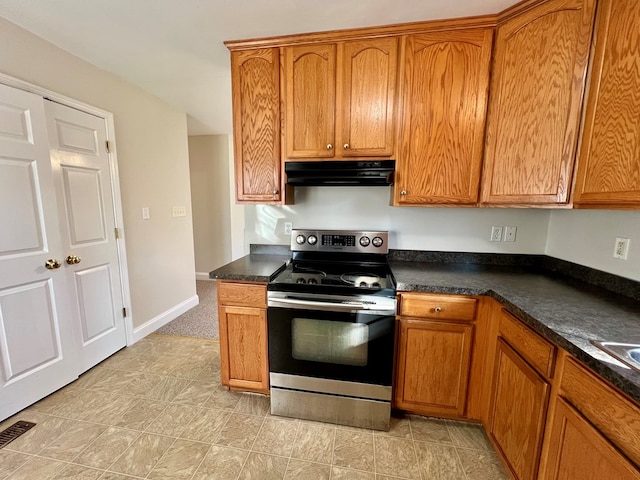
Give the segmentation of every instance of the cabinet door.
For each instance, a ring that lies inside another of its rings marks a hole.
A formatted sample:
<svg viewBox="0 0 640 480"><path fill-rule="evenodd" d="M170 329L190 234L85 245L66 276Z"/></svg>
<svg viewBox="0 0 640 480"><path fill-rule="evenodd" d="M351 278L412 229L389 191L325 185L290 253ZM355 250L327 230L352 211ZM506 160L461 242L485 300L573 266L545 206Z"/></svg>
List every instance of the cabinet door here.
<svg viewBox="0 0 640 480"><path fill-rule="evenodd" d="M406 39L404 69L404 77L402 83L403 110L402 145L398 160L395 196L396 203L401 205L438 204L472 204L477 201L481 168L490 62L493 33L492 29L479 29L470 31L442 32L410 36Z"/></svg>
<svg viewBox="0 0 640 480"><path fill-rule="evenodd" d="M549 396L549 384L541 377L506 343L498 339L493 403L491 419L490 433L496 445L518 480L532 480L536 478Z"/></svg>
<svg viewBox="0 0 640 480"><path fill-rule="evenodd" d="M234 117L234 134L236 197L239 202L256 203L272 203L281 201L280 112L279 53L277 48L231 52L233 113Z"/></svg>
<svg viewBox="0 0 640 480"><path fill-rule="evenodd" d="M548 480L570 480L574 479L589 480L613 479L620 480L640 480L640 472L599 433L596 429L562 398L558 397L553 421L550 426L551 430L549 437L549 455L544 478Z"/></svg>
<svg viewBox="0 0 640 480"><path fill-rule="evenodd" d="M399 320L398 356L396 382L395 407L416 413L460 417L464 415L467 394L473 325L466 324L403 318Z"/></svg>
<svg viewBox="0 0 640 480"><path fill-rule="evenodd" d="M640 53L638 47L640 40L640 3L636 0L604 0L599 2L599 8L595 39L595 49L580 155L574 202L580 205L595 204L633 208L640 208L640 107Z"/></svg>
<svg viewBox="0 0 640 480"><path fill-rule="evenodd" d="M287 158L308 158L331 157L335 156L335 100L336 78L336 44L297 46L284 48L286 83L286 130Z"/></svg>
<svg viewBox="0 0 640 480"><path fill-rule="evenodd" d="M266 312L264 309L227 306L220 306L219 311L221 370L222 383L231 387L260 392L269 393L268 370Z"/></svg>
<svg viewBox="0 0 640 480"><path fill-rule="evenodd" d="M398 55L398 39L393 37L379 39L345 42L342 48L342 70L339 77L338 104L337 111L341 118L341 133L337 147L344 157L355 156L386 157L394 154L394 112Z"/></svg>
<svg viewBox="0 0 640 480"><path fill-rule="evenodd" d="M497 30L488 120L482 198L483 202L497 204L563 204L569 201L587 64L595 6L595 0L550 0L507 20Z"/></svg>

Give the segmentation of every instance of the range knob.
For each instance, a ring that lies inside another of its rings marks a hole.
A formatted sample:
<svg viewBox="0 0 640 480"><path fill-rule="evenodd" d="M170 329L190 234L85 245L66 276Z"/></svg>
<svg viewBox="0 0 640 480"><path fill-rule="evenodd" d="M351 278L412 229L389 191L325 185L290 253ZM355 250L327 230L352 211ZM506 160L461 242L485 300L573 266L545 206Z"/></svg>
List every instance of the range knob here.
<svg viewBox="0 0 640 480"><path fill-rule="evenodd" d="M370 244L370 240L369 237L365 236L362 236L359 241L359 242L362 247L366 247Z"/></svg>
<svg viewBox="0 0 640 480"><path fill-rule="evenodd" d="M368 286L368 284L366 282L362 281L359 283L359 287L363 288L367 288Z"/></svg>
<svg viewBox="0 0 640 480"><path fill-rule="evenodd" d="M381 247L383 244L383 239L380 237L377 236L373 238L372 242L373 246L377 247Z"/></svg>
<svg viewBox="0 0 640 480"><path fill-rule="evenodd" d="M298 235L296 238L296 242L299 246L300 245L304 244L306 239L304 235Z"/></svg>
<svg viewBox="0 0 640 480"><path fill-rule="evenodd" d="M297 284L306 284L306 280L303 278L298 278L296 281Z"/></svg>
<svg viewBox="0 0 640 480"><path fill-rule="evenodd" d="M307 282L308 284L313 285L317 284L318 283L316 279L314 278L309 278Z"/></svg>
<svg viewBox="0 0 640 480"><path fill-rule="evenodd" d="M310 235L307 240L308 244L311 245L315 245L317 242L317 237L314 235Z"/></svg>

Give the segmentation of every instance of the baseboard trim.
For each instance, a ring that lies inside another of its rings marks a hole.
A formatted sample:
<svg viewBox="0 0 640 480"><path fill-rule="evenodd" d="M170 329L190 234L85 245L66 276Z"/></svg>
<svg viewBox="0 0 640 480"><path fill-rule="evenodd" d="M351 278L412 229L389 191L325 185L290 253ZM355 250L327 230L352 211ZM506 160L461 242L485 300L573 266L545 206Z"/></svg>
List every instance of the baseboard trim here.
<svg viewBox="0 0 640 480"><path fill-rule="evenodd" d="M197 272L195 273L196 277L196 280L201 280L212 281L215 279L210 278L209 273L205 272Z"/></svg>
<svg viewBox="0 0 640 480"><path fill-rule="evenodd" d="M167 310L159 315L151 319L142 325L133 329L133 339L132 344L152 333L176 318L199 304L199 298L197 294Z"/></svg>

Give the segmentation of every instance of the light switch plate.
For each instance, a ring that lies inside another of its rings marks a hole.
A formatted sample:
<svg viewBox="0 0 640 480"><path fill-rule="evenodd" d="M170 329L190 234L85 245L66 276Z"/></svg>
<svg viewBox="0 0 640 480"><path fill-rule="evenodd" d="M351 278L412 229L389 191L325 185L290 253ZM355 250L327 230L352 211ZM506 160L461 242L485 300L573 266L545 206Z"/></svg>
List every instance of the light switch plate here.
<svg viewBox="0 0 640 480"><path fill-rule="evenodd" d="M149 220L150 218L150 211L149 207L143 207L142 210L142 219L145 220Z"/></svg>
<svg viewBox="0 0 640 480"><path fill-rule="evenodd" d="M514 242L516 241L516 237L517 227L515 226L506 226L505 229L504 241L507 242Z"/></svg>
<svg viewBox="0 0 640 480"><path fill-rule="evenodd" d="M186 216L186 207L182 206L175 206L173 207L172 208L172 217L182 217Z"/></svg>

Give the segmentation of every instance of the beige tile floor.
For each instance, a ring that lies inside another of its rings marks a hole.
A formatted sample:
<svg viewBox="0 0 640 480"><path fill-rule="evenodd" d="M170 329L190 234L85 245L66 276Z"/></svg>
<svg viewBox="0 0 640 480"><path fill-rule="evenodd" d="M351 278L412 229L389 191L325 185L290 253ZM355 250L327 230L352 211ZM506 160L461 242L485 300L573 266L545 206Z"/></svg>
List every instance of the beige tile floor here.
<svg viewBox="0 0 640 480"><path fill-rule="evenodd" d="M200 480L210 479L365 480L413 479L420 480L487 480L507 478L481 427L476 425L411 416L393 419L389 433L270 416L268 397L227 391L220 384L218 342L163 335L151 335L129 348L124 349L83 375L73 383L0 424L0 431L18 419L32 421L38 425L0 451L0 480L33 480L66 479L84 480L169 479Z"/></svg>

